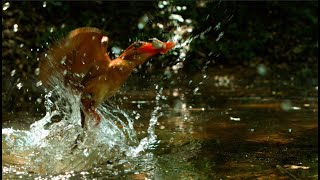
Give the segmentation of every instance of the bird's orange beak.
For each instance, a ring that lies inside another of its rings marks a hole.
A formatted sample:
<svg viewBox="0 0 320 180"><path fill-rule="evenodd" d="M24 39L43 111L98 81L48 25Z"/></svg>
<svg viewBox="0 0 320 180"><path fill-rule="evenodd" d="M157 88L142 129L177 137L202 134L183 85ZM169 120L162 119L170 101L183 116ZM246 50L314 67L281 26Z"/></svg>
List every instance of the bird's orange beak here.
<svg viewBox="0 0 320 180"><path fill-rule="evenodd" d="M155 54L159 53L164 54L166 53L175 46L175 43L173 42L163 42L153 37L152 42L146 42L137 50L140 51L142 53Z"/></svg>

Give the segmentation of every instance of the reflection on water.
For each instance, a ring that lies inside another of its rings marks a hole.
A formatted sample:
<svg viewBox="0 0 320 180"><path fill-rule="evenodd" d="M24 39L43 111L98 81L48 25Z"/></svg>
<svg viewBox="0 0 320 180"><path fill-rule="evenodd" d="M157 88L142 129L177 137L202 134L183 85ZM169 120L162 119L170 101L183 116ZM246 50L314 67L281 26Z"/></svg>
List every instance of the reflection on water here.
<svg viewBox="0 0 320 180"><path fill-rule="evenodd" d="M53 149L48 148L40 154L35 154L35 161L42 157L47 156L47 161L58 162L58 158L63 159L59 165L60 169L48 175L40 175L36 172L30 172L30 167L18 165L25 164L25 156L29 153L38 152L33 149L21 151L17 149L10 149L9 140L3 138L3 178L32 177L63 177L86 178L143 179L147 178L156 179L237 179L241 178L250 179L262 178L277 179L318 179L318 111L317 88L312 86L306 87L295 86L295 82L284 86L280 80L275 81L262 79L253 81L235 73L231 73L226 70L224 74L208 74L208 79L197 92L187 82L176 87L168 88L157 87L154 91L141 89L137 91L127 89L113 99L119 104L110 109L101 108L100 112L105 118L102 125L94 131L86 133L84 139L90 140L77 147L74 155L68 151L58 153ZM15 117L3 115L5 127L12 127L16 130L26 126L20 124L9 123L13 119L25 119L30 124L38 118L31 114L22 114ZM62 144L66 144L67 139L74 145L75 138L60 139L58 137L66 137L68 133L74 135L83 131L74 125L66 132L55 132L53 138L47 141L58 141ZM17 136L6 136L17 140L27 136L28 131L10 132ZM154 133L152 141L158 146L145 146L145 139ZM86 161L86 154L99 162ZM40 139L35 139L31 142L36 143ZM79 166L75 166L73 162L78 162ZM62 172L63 168L69 172ZM106 148L106 142L110 143ZM55 155L55 159L50 155Z"/></svg>

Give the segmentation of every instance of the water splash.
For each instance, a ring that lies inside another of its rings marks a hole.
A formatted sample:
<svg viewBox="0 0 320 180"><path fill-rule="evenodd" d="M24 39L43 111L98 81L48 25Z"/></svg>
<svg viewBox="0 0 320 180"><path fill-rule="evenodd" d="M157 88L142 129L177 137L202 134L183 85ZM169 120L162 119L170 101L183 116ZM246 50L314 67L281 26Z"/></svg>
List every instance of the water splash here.
<svg viewBox="0 0 320 180"><path fill-rule="evenodd" d="M57 174L71 171L81 171L90 169L97 164L107 162L122 163L136 157L144 157L143 152L153 147L156 140L155 131L156 116L152 115L147 137L139 141L134 130L134 118L132 118L125 112L114 105L100 106L97 111L101 117L101 123L96 127L94 119L89 117L86 121L88 126L85 130L81 125L80 102L80 95L62 86L56 86L56 88L45 95L45 99L46 115L41 119L37 121L30 126L30 130L17 130L10 128L2 129L2 138L4 163L17 165L18 167L22 167L28 172L34 172L38 174ZM153 156L148 155L149 159Z"/></svg>

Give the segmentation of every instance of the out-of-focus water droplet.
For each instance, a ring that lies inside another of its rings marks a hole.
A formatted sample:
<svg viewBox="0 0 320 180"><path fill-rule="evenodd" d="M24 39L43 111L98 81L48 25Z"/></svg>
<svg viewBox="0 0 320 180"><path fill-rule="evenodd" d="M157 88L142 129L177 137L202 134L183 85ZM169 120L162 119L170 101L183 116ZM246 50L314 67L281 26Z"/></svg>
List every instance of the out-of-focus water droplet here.
<svg viewBox="0 0 320 180"><path fill-rule="evenodd" d="M17 88L20 90L23 86L23 84L21 82L17 84Z"/></svg>
<svg viewBox="0 0 320 180"><path fill-rule="evenodd" d="M214 29L217 30L219 30L221 26L221 25L220 21L215 27Z"/></svg>
<svg viewBox="0 0 320 180"><path fill-rule="evenodd" d="M65 64L66 60L66 56L65 56L61 59L60 63L62 64Z"/></svg>
<svg viewBox="0 0 320 180"><path fill-rule="evenodd" d="M11 76L14 76L16 72L16 70L12 70L11 72Z"/></svg>
<svg viewBox="0 0 320 180"><path fill-rule="evenodd" d="M292 131L291 127L290 129L289 127L288 132L291 133Z"/></svg>
<svg viewBox="0 0 320 180"><path fill-rule="evenodd" d="M45 8L47 4L46 5L46 1L43 2L43 7Z"/></svg>
<svg viewBox="0 0 320 180"><path fill-rule="evenodd" d="M287 111L288 111L292 108L291 101L290 100L286 100L282 102L280 106L282 110Z"/></svg>
<svg viewBox="0 0 320 180"><path fill-rule="evenodd" d="M164 27L163 24L159 23L157 23L157 26L161 29L165 28Z"/></svg>
<svg viewBox="0 0 320 180"><path fill-rule="evenodd" d="M220 32L216 40L217 41L218 41L223 37L224 33L225 32Z"/></svg>
<svg viewBox="0 0 320 180"><path fill-rule="evenodd" d="M54 28L52 26L49 31L51 34L54 30Z"/></svg>
<svg viewBox="0 0 320 180"><path fill-rule="evenodd" d="M237 117L231 117L230 115L230 120L235 121L240 121L241 119Z"/></svg>
<svg viewBox="0 0 320 180"><path fill-rule="evenodd" d="M259 64L257 67L257 71L259 75L263 76L267 74L267 69L265 65L263 64Z"/></svg>
<svg viewBox="0 0 320 180"><path fill-rule="evenodd" d="M179 91L176 87L175 89L173 89L172 95L175 97L179 96Z"/></svg>
<svg viewBox="0 0 320 180"><path fill-rule="evenodd" d="M145 15L141 17L137 26L138 26L139 29L143 29L149 20L149 17L146 15Z"/></svg>
<svg viewBox="0 0 320 180"><path fill-rule="evenodd" d="M8 2L6 2L3 6L3 11L5 11L10 7L10 3Z"/></svg>
<svg viewBox="0 0 320 180"><path fill-rule="evenodd" d="M195 94L199 91L199 87L196 87L193 91L194 95Z"/></svg>
<svg viewBox="0 0 320 180"><path fill-rule="evenodd" d="M184 20L182 16L178 14L171 14L169 17L169 19L174 20L176 20L180 22L184 22Z"/></svg>
<svg viewBox="0 0 320 180"><path fill-rule="evenodd" d="M42 81L38 81L36 84L36 87L38 87L42 85Z"/></svg>
<svg viewBox="0 0 320 180"><path fill-rule="evenodd" d="M24 47L24 46L23 42L21 45L20 43L20 48Z"/></svg>
<svg viewBox="0 0 320 180"><path fill-rule="evenodd" d="M117 55L119 55L121 51L121 48L115 46L111 48L112 52Z"/></svg>
<svg viewBox="0 0 320 180"><path fill-rule="evenodd" d="M301 108L299 107L292 107L293 110L301 110Z"/></svg>
<svg viewBox="0 0 320 180"><path fill-rule="evenodd" d="M16 32L18 31L18 24L14 24L13 27L13 31Z"/></svg>
<svg viewBox="0 0 320 180"><path fill-rule="evenodd" d="M141 29L143 29L145 25L143 23L139 22L138 24L138 28Z"/></svg>
<svg viewBox="0 0 320 180"><path fill-rule="evenodd" d="M189 24L193 21L190 19L186 19L185 22Z"/></svg>
<svg viewBox="0 0 320 180"><path fill-rule="evenodd" d="M35 70L35 75L39 75L40 71L39 67L38 69L37 67Z"/></svg>

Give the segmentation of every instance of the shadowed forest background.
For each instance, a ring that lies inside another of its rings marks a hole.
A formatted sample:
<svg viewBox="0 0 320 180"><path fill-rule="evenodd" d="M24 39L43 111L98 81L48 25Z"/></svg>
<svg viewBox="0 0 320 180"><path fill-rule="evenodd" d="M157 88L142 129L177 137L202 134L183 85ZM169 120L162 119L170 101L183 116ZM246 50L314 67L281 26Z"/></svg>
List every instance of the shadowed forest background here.
<svg viewBox="0 0 320 180"><path fill-rule="evenodd" d="M2 16L2 110L9 112L23 111L44 112L43 101L42 88L37 86L37 67L41 56L53 43L66 35L69 31L79 27L88 26L96 27L105 31L110 39L108 51L111 52L110 57L116 57L111 47L118 47L124 49L136 40L147 40L154 37L164 41L171 38L173 34L180 33L183 38L198 36L191 43L183 62L183 66L177 75L171 78L181 82L200 72L204 66L209 66L207 71L217 71L225 67L232 67L236 70L256 69L258 65L263 64L268 70L280 72L276 75L268 74L268 78L276 78L283 72L282 79L290 79L295 76L296 84L318 86L318 74L318 1L294 2L281 2L273 1L257 2L203 1L170 1L169 5L156 1L121 2L109 1L73 2L50 1L46 2L2 2L3 9ZM136 77L155 76L165 72L166 67L172 67L177 61L180 51L176 49L165 56L154 57L151 62L143 65L132 76ZM162 83L169 83L171 79L164 79ZM178 32L173 30L177 26L181 27ZM254 79L257 75L253 74L250 78ZM184 21L178 19L183 16ZM192 27L192 32L188 31Z"/></svg>

